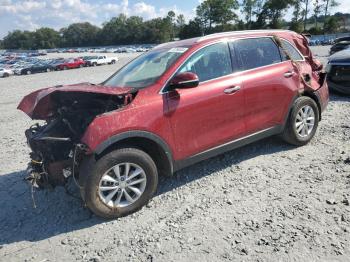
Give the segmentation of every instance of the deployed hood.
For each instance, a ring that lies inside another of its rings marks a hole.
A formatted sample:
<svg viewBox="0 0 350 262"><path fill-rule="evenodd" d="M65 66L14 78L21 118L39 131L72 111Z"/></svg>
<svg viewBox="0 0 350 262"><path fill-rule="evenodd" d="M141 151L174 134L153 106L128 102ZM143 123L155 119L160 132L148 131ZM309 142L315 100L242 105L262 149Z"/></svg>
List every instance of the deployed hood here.
<svg viewBox="0 0 350 262"><path fill-rule="evenodd" d="M24 97L20 103L17 108L25 113L33 119L37 119L42 120L47 119L51 115L52 115L56 107L55 103L52 98L56 95L61 93L82 94L93 94L111 96L124 96L128 94L133 93L133 89L129 88L108 87L100 85L95 85L88 83L83 83L79 84L71 85L57 86L51 87L38 90Z"/></svg>
<svg viewBox="0 0 350 262"><path fill-rule="evenodd" d="M350 48L343 50L336 53L329 57L329 62L332 63L350 63Z"/></svg>

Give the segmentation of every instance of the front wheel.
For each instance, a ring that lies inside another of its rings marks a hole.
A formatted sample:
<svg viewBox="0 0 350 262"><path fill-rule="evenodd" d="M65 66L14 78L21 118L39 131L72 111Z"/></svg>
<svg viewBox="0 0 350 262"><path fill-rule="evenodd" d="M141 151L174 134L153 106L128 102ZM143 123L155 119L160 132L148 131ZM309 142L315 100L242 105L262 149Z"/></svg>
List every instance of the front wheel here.
<svg viewBox="0 0 350 262"><path fill-rule="evenodd" d="M319 111L317 105L315 101L309 97L304 96L297 99L294 104L286 124L285 129L282 135L283 139L287 142L294 145L301 146L309 143L314 136L316 132L318 126L319 120Z"/></svg>
<svg viewBox="0 0 350 262"><path fill-rule="evenodd" d="M85 201L89 209L97 215L104 218L111 219L125 216L137 211L147 204L157 189L158 179L158 174L156 166L151 157L143 151L135 148L122 148L109 153L97 161L96 164L84 180L83 190L81 190L82 197Z"/></svg>

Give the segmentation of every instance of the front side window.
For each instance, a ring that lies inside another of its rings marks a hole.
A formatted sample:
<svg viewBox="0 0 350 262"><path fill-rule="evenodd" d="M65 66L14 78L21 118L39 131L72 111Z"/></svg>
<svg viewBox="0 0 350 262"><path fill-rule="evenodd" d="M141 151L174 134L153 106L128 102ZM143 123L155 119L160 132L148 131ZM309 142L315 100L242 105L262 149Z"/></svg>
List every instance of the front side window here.
<svg viewBox="0 0 350 262"><path fill-rule="evenodd" d="M229 47L228 49L228 44L223 42L224 43L219 43L208 46L201 49L191 56L179 70L178 73L191 72L197 74L200 82L206 81L227 75L232 73L232 68Z"/></svg>
<svg viewBox="0 0 350 262"><path fill-rule="evenodd" d="M116 87L128 87L138 89L144 88L150 85L155 83L165 72L188 48L184 47L176 47L178 48L159 49L153 50L148 52L132 61L103 83L103 85L107 86Z"/></svg>
<svg viewBox="0 0 350 262"><path fill-rule="evenodd" d="M298 52L294 46L287 41L283 39L281 39L281 43L282 47L288 54L292 60L298 61L303 60L303 59L302 55ZM286 57L284 58L287 60L289 60Z"/></svg>
<svg viewBox="0 0 350 262"><path fill-rule="evenodd" d="M253 39L247 39L237 40L233 42L233 44L239 64L240 64L241 70L247 70L269 65L281 62L281 58L279 50L277 46L271 38L255 38Z"/></svg>

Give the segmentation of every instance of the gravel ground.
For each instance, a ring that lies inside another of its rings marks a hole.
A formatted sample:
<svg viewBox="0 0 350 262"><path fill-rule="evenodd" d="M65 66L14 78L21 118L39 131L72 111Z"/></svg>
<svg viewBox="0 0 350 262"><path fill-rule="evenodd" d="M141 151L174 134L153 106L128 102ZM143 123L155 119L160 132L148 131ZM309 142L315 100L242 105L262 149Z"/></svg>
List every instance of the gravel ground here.
<svg viewBox="0 0 350 262"><path fill-rule="evenodd" d="M28 159L28 151L23 132L31 123L27 116L15 109L22 97L32 91L42 87L86 81L99 82L110 75L133 55L119 55L120 63L113 65L0 79L0 148L2 153L0 157L0 260L7 261L221 261L350 261L350 143L350 98L333 94L316 136L309 145L297 148L287 145L276 138L269 138L198 164L175 174L174 178L161 178L158 192L150 204L134 215L113 221L104 221L94 216L85 208L80 200L66 194L63 188L57 188L52 192L40 191L35 193L37 208L33 208L29 186L22 180ZM313 48L320 58L325 59L328 51L328 47Z"/></svg>

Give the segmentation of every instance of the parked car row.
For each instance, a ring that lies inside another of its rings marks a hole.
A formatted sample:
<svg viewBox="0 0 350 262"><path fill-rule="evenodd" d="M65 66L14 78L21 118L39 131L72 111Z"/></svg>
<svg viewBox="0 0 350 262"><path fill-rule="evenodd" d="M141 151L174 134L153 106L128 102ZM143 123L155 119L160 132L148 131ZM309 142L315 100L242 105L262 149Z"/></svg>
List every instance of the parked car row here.
<svg viewBox="0 0 350 262"><path fill-rule="evenodd" d="M94 53L129 53L142 52L146 52L153 48L153 46L151 45L147 45L143 46L133 46L113 47L109 47L89 48L70 48L68 49L66 48L53 49L45 50L49 53L87 53L85 52Z"/></svg>
<svg viewBox="0 0 350 262"><path fill-rule="evenodd" d="M12 56L0 56L0 77L8 77L12 75L30 75L28 74L47 72L58 70L65 70L84 67L89 66L95 66L109 64L114 64L118 61L118 57L96 56L88 56L77 58L70 58L66 59L62 58L52 59L47 59L31 58L19 56L20 57Z"/></svg>

